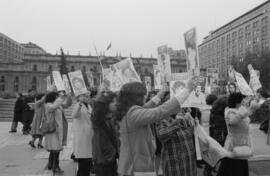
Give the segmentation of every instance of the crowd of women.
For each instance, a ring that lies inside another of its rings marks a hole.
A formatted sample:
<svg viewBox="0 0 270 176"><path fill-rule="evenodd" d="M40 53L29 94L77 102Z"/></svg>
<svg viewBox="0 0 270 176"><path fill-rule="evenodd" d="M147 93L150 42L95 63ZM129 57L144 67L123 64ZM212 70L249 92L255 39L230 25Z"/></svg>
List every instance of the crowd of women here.
<svg viewBox="0 0 270 176"><path fill-rule="evenodd" d="M98 91L90 91L77 97L72 113L73 153L78 163L77 176L89 176L92 171L98 176L129 176L138 175L147 172L151 172L155 175L160 174L160 169L163 176L196 176L198 167L204 168L204 175L210 176L215 172L220 176L248 176L248 156L242 154L253 148L249 127L250 118L269 122L270 111L268 95L263 89L259 89L256 96L247 97L236 91L236 84L229 84L229 94L219 97L211 94L207 96L206 103L211 107L209 135L227 150L236 154L232 157L222 159L218 168L214 168L202 161L197 161L195 144L194 127L201 123L202 113L199 108L185 108L181 107L194 88L194 82L189 81L186 89L179 95L175 97L170 97L168 87L164 86L159 92L148 92L143 84L138 82L124 84L119 92L112 92L103 87ZM36 95L34 107L35 113L33 118L31 132L33 138L28 144L35 148L35 140L39 139L38 147L42 147L42 136L45 136L45 148L49 153L48 163L46 168L56 173L64 173L59 166L59 153L67 143L68 124L65 116L64 109L70 107L73 99L63 91L59 92L50 92L45 95ZM43 128L41 127L50 121L51 127ZM267 142L270 146L270 137L268 128Z"/></svg>

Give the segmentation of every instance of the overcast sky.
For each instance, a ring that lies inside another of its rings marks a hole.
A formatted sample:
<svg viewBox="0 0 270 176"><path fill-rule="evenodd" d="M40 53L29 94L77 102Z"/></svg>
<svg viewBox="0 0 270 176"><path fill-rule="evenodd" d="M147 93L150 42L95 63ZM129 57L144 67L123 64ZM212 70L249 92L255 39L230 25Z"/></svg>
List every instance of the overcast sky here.
<svg viewBox="0 0 270 176"><path fill-rule="evenodd" d="M112 41L112 49L105 54L114 56L117 52L121 52L123 56L129 56L130 52L134 56L140 56L141 54L145 57L156 56L157 54L156 48L161 45L165 44L176 49L184 49L183 33L193 27L197 27L198 41L199 45L204 37L208 35L209 31L214 30L260 4L266 0L1 0L0 7L0 31L15 40L23 43L31 41L39 45L48 52L55 53L61 46L71 54L78 54L79 50L81 55L96 54L93 45L95 43L98 50L105 50L110 41Z"/></svg>

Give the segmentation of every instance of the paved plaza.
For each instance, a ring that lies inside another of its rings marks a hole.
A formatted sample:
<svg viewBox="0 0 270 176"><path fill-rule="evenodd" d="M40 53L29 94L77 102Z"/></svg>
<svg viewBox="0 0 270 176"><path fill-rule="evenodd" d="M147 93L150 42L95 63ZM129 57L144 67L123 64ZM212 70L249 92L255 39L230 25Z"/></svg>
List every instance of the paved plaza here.
<svg viewBox="0 0 270 176"><path fill-rule="evenodd" d="M22 135L21 130L22 126L19 125L17 133L12 134L8 133L11 122L0 122L0 176L45 176L52 175L52 173L48 171L44 170L45 166L47 162L48 153L43 149L33 149L27 144L31 138L31 136ZM71 123L69 123L69 131L68 144L65 148L60 157L60 164L63 170L65 171L64 176L75 176L76 164L70 159L70 155L72 151L72 138L70 134L71 128ZM258 125L252 125L252 133L254 140L255 152L256 156L261 155L270 155L270 147L265 144L266 140L264 134L258 130ZM270 175L270 162L263 161L256 161L250 163L250 176L257 176L261 173L260 175ZM200 169L198 176L202 176L202 172Z"/></svg>

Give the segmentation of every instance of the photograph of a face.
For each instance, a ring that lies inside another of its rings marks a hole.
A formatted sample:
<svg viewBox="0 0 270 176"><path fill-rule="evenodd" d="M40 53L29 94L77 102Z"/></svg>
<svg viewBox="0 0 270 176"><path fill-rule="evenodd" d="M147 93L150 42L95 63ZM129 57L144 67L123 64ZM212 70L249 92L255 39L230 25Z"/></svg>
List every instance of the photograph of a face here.
<svg viewBox="0 0 270 176"><path fill-rule="evenodd" d="M70 79L71 84L73 89L73 91L75 95L76 96L87 93L88 92L83 78L82 72L79 70L74 72L69 72L68 75Z"/></svg>

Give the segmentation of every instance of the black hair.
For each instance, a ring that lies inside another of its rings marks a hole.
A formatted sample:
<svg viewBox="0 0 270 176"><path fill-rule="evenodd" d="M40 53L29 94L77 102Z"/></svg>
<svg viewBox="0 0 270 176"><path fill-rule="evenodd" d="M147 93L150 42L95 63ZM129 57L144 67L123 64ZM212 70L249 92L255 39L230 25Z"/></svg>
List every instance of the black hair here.
<svg viewBox="0 0 270 176"><path fill-rule="evenodd" d="M211 94L207 96L206 99L206 104L209 105L213 105L213 104L218 98L216 95L212 94Z"/></svg>
<svg viewBox="0 0 270 176"><path fill-rule="evenodd" d="M57 98L59 94L56 92L50 92L46 95L45 99L45 103L53 103Z"/></svg>
<svg viewBox="0 0 270 176"><path fill-rule="evenodd" d="M234 86L235 90L236 88L236 84L232 82L227 85L229 86Z"/></svg>
<svg viewBox="0 0 270 176"><path fill-rule="evenodd" d="M231 93L233 94L229 95L228 102L228 107L231 108L236 108L237 104L240 104L245 97L245 95L244 95L239 92L235 93Z"/></svg>
<svg viewBox="0 0 270 176"><path fill-rule="evenodd" d="M228 98L227 96L223 96L219 98L213 103L211 111L211 113L216 115L220 115L224 116L224 112L226 107L227 107L228 102Z"/></svg>
<svg viewBox="0 0 270 176"><path fill-rule="evenodd" d="M201 112L199 108L192 107L190 108L191 110L190 115L194 118L196 118L197 117L201 123L201 116L202 116Z"/></svg>
<svg viewBox="0 0 270 176"><path fill-rule="evenodd" d="M268 92L264 89L263 88L259 88L257 91L257 93L258 93L264 98L268 98L269 96Z"/></svg>
<svg viewBox="0 0 270 176"><path fill-rule="evenodd" d="M36 100L39 100L44 96L46 95L43 93L38 93L40 94L36 95Z"/></svg>
<svg viewBox="0 0 270 176"><path fill-rule="evenodd" d="M32 89L28 89L28 93L29 93L34 90Z"/></svg>
<svg viewBox="0 0 270 176"><path fill-rule="evenodd" d="M95 87L91 88L90 89L90 98L94 98L97 94L98 92L97 88L93 88Z"/></svg>
<svg viewBox="0 0 270 176"><path fill-rule="evenodd" d="M117 102L116 104L118 113L120 113L117 116L118 120L122 120L122 119L126 114L131 107L135 105L142 106L143 106L144 102L144 96L146 95L147 91L145 85L140 82L131 82L123 85L120 90L117 98Z"/></svg>

